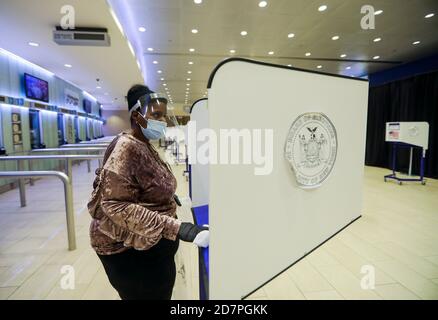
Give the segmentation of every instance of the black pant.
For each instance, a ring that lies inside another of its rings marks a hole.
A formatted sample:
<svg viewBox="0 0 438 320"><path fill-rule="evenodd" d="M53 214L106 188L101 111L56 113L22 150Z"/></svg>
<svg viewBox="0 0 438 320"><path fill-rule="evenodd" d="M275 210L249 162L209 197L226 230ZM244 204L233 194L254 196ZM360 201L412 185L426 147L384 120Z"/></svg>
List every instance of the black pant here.
<svg viewBox="0 0 438 320"><path fill-rule="evenodd" d="M173 241L162 239L157 245L146 251L138 251L134 249L130 249L124 252L118 254L106 256L98 255L102 263L111 284L118 292L122 300L170 300L171 298L176 276L176 269L174 257L179 245L179 241Z"/></svg>

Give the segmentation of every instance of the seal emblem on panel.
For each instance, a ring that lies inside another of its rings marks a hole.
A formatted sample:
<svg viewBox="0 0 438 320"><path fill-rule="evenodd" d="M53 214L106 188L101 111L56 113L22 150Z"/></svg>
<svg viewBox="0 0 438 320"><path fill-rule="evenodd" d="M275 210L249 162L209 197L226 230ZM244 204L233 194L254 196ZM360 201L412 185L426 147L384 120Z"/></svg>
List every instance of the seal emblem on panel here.
<svg viewBox="0 0 438 320"><path fill-rule="evenodd" d="M299 186L303 188L317 188L325 181L330 174L335 164L336 160L338 144L336 129L328 117L321 113L307 113L298 117L293 123L291 127L286 141L285 150L285 157L290 164L295 175Z"/></svg>

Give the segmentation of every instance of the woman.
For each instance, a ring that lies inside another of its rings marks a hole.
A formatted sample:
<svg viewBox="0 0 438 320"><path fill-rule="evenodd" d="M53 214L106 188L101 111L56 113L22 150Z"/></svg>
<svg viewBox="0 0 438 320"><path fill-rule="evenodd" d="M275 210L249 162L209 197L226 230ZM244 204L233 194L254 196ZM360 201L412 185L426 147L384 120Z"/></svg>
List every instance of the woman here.
<svg viewBox="0 0 438 320"><path fill-rule="evenodd" d="M174 257L179 245L179 240L193 242L201 247L208 247L209 233L208 228L180 222L177 218L175 197L176 181L169 167L159 156L149 141L163 138L166 128L167 100L151 91L144 85L135 85L129 91L127 96L129 111L131 118L131 130L120 134L109 146L105 154L103 169L98 169L91 200L88 204L89 212L93 218L90 228L91 243L101 260L110 282L123 300L153 299L158 300L170 300L176 276Z"/></svg>

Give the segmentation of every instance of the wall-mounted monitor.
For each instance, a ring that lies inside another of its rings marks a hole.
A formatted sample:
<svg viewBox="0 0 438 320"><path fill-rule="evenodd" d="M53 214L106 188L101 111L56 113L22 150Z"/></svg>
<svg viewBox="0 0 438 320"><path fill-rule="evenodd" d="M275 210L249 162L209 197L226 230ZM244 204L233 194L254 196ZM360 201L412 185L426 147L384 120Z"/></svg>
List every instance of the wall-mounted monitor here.
<svg viewBox="0 0 438 320"><path fill-rule="evenodd" d="M92 112L92 102L90 100L84 99L83 102L83 108L86 113L91 114Z"/></svg>
<svg viewBox="0 0 438 320"><path fill-rule="evenodd" d="M47 81L46 81L25 73L24 76L25 93L27 98L31 99L45 102L49 102L49 85Z"/></svg>

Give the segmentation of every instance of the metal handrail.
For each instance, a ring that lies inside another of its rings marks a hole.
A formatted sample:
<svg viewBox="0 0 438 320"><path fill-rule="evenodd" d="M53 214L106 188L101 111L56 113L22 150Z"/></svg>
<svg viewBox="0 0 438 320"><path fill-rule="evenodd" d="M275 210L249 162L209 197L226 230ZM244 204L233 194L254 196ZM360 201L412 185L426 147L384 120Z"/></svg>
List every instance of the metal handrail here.
<svg viewBox="0 0 438 320"><path fill-rule="evenodd" d="M52 176L57 177L63 181L64 187L65 202L66 212L67 230L68 238L68 247L70 251L76 250L76 239L75 230L74 213L73 202L72 187L72 183L71 179L62 172L52 171L9 171L1 172L0 170L0 178L24 178L41 177ZM25 205L25 189L20 190L20 196L21 206L24 207Z"/></svg>
<svg viewBox="0 0 438 320"><path fill-rule="evenodd" d="M77 147L73 148L55 148L37 149L31 150L31 153L36 153L55 152L73 152L73 151L77 152L81 151L88 152L93 152L104 151L108 148L106 147Z"/></svg>
<svg viewBox="0 0 438 320"><path fill-rule="evenodd" d="M47 152L56 153L61 153L63 154L73 152L84 152L88 154L91 152L96 152L100 153L106 151L107 147L80 147L76 148L56 148L36 149L32 150L31 153L49 153ZM87 167L89 174L91 171L91 164L90 160L87 160Z"/></svg>
<svg viewBox="0 0 438 320"><path fill-rule="evenodd" d="M66 159L77 160L98 159L102 159L104 155L89 155L83 154L85 155L43 155L25 156L27 155L21 156L0 156L0 161L20 160L47 159Z"/></svg>
<svg viewBox="0 0 438 320"><path fill-rule="evenodd" d="M109 146L109 142L108 144L102 143L98 143L94 144L68 144L60 146L61 149L70 148L106 148Z"/></svg>
<svg viewBox="0 0 438 320"><path fill-rule="evenodd" d="M71 181L73 180L72 175L72 161L77 160L88 160L88 161L96 159L99 160L99 167L103 166L102 165L102 161L105 155L41 155L37 156L1 156L0 161L17 161L18 169L20 171L24 171L24 161L28 160L30 165L30 160L58 160L56 161L65 160L65 172ZM20 180L19 185L20 191L24 186L24 181ZM90 166L88 170L90 173ZM33 184L31 179L31 185Z"/></svg>

